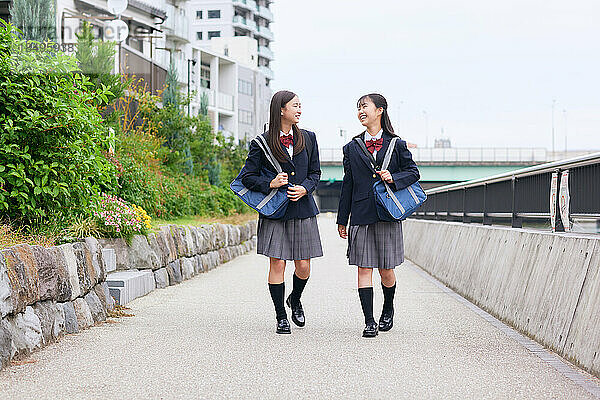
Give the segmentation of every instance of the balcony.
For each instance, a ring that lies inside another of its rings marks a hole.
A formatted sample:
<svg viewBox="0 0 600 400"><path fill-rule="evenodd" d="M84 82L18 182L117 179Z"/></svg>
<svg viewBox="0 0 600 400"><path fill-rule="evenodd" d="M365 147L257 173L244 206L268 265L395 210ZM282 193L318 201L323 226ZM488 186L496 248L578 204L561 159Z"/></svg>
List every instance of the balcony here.
<svg viewBox="0 0 600 400"><path fill-rule="evenodd" d="M274 54L268 47L264 46L259 46L258 49L258 55L269 60L274 60Z"/></svg>
<svg viewBox="0 0 600 400"><path fill-rule="evenodd" d="M219 92L217 97L218 101L218 107L221 109L233 112L234 108L234 96Z"/></svg>
<svg viewBox="0 0 600 400"><path fill-rule="evenodd" d="M274 74L272 70L268 67L264 66L259 66L259 71L264 74L266 78L270 80L274 79Z"/></svg>
<svg viewBox="0 0 600 400"><path fill-rule="evenodd" d="M267 21L272 22L274 18L273 14L269 8L262 6L258 6L258 15L263 18L269 20Z"/></svg>
<svg viewBox="0 0 600 400"><path fill-rule="evenodd" d="M219 92L218 93L211 89L201 88L198 93L196 97L196 101L201 104L201 99L203 94L205 93L208 99L208 107L216 107L222 110L230 112L234 112L234 96Z"/></svg>
<svg viewBox="0 0 600 400"><path fill-rule="evenodd" d="M175 39L179 39L179 41L189 42L189 22L185 15L180 14L180 9L168 4L164 6L167 13L167 18L162 25L165 30L166 35L170 37Z"/></svg>
<svg viewBox="0 0 600 400"><path fill-rule="evenodd" d="M258 35L270 41L272 41L274 40L274 36L272 31L268 28L264 26L259 26L258 29L257 35Z"/></svg>
<svg viewBox="0 0 600 400"><path fill-rule="evenodd" d="M258 7L255 1L253 0L233 0L233 5L249 11L254 12L254 13L258 11Z"/></svg>
<svg viewBox="0 0 600 400"><path fill-rule="evenodd" d="M257 32L257 26L255 21L241 16L240 16L235 15L233 19L233 23L234 27L235 27L255 33Z"/></svg>
<svg viewBox="0 0 600 400"><path fill-rule="evenodd" d="M210 107L214 107L215 105L215 91L213 90L208 89L204 88L201 88L198 93L197 96L197 100L195 100L199 103L201 103L201 101L203 94L206 94L208 101L208 106Z"/></svg>

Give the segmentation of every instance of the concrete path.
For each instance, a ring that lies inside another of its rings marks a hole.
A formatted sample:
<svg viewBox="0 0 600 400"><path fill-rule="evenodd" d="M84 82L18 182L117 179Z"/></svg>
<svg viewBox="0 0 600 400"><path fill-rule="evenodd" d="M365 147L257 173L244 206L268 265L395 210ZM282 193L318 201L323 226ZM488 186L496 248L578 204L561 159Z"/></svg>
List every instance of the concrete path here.
<svg viewBox="0 0 600 400"><path fill-rule="evenodd" d="M308 325L303 329L293 329L292 335L275 335L274 313L266 284L266 258L255 255L246 255L180 285L157 291L130 304L134 317L120 319L115 324L105 324L66 338L32 355L29 364L14 366L0 372L0 399L91 398L97 399L254 398L322 398L543 399L585 399L594 397L419 274L408 264L397 269L398 286L394 329L373 339L361 338L363 322L355 284L356 271L345 263L345 242L337 237L333 218L324 216L320 221L326 256L316 261L303 300ZM381 310L381 290L376 286L376 317ZM288 283L293 269L288 267Z"/></svg>

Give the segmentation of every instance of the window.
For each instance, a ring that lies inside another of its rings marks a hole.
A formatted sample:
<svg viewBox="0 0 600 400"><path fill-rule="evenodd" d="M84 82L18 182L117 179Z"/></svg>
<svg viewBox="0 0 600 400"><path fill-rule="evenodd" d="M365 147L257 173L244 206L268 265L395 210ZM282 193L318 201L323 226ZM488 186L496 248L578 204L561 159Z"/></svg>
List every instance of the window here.
<svg viewBox="0 0 600 400"><path fill-rule="evenodd" d="M210 78L211 80L210 73L210 66L205 65L201 65L200 72L201 87L210 89Z"/></svg>
<svg viewBox="0 0 600 400"><path fill-rule="evenodd" d="M239 122L244 124L251 125L253 124L253 113L249 111L239 109Z"/></svg>
<svg viewBox="0 0 600 400"><path fill-rule="evenodd" d="M209 31L208 34L208 38L209 40L215 37L219 37L221 36L221 32L219 31Z"/></svg>
<svg viewBox="0 0 600 400"><path fill-rule="evenodd" d="M247 95L252 96L253 92L253 86L252 82L246 81L242 79L238 79L238 89L239 93Z"/></svg>
<svg viewBox="0 0 600 400"><path fill-rule="evenodd" d="M198 10L197 12L196 10L196 19L202 19L203 17L203 12L202 10Z"/></svg>
<svg viewBox="0 0 600 400"><path fill-rule="evenodd" d="M196 36L197 40L203 40L203 34L200 30L200 32L196 32Z"/></svg>
<svg viewBox="0 0 600 400"><path fill-rule="evenodd" d="M208 19L217 19L221 18L221 14L220 10L209 10L207 15L208 17Z"/></svg>

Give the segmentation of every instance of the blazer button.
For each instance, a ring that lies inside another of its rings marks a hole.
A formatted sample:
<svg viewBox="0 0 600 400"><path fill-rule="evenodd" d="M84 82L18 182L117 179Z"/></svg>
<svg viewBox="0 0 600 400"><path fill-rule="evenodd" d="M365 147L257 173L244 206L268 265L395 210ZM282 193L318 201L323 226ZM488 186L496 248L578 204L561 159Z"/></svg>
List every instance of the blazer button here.
<svg viewBox="0 0 600 400"><path fill-rule="evenodd" d="M294 176L295 174L294 170L293 172L292 170L291 175Z"/></svg>
<svg viewBox="0 0 600 400"><path fill-rule="evenodd" d="M375 178L378 176L375 174L372 175L374 179Z"/></svg>

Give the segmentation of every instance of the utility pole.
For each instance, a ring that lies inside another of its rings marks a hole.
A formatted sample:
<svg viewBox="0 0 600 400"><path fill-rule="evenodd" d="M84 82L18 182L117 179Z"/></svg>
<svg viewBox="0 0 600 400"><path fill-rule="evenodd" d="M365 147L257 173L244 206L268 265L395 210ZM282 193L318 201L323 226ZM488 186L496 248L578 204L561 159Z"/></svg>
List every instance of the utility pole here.
<svg viewBox="0 0 600 400"><path fill-rule="evenodd" d="M567 144L568 131L567 126L567 113L566 109L563 109L564 130L565 140L564 144L565 158L567 158L567 153L568 149Z"/></svg>
<svg viewBox="0 0 600 400"><path fill-rule="evenodd" d="M554 98L552 101L552 145L552 149L553 157L555 157L555 128L554 113L555 109L556 101Z"/></svg>
<svg viewBox="0 0 600 400"><path fill-rule="evenodd" d="M191 103L190 98L190 88L191 84L190 79L190 70L191 72L190 62L194 67L196 64L196 60L194 59L187 59L187 103L188 101L187 108L187 112L188 118L190 115L190 107Z"/></svg>
<svg viewBox="0 0 600 400"><path fill-rule="evenodd" d="M399 133L402 129L401 122L401 106L402 106L404 102L402 101L400 101L398 106L397 107L397 124Z"/></svg>
<svg viewBox="0 0 600 400"><path fill-rule="evenodd" d="M422 112L424 116L425 122L425 147L428 148L428 114L426 110L423 110Z"/></svg>

